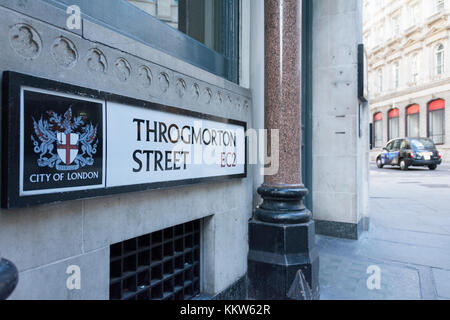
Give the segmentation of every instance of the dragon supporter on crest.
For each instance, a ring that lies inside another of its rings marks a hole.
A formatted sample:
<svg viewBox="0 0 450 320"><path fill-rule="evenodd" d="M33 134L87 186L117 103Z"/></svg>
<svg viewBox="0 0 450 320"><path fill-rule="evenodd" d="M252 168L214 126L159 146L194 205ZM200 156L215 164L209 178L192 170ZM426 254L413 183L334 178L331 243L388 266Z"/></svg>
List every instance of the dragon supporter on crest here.
<svg viewBox="0 0 450 320"><path fill-rule="evenodd" d="M34 152L40 155L37 163L39 167L44 167L55 168L61 171L77 170L81 167L90 166L94 165L94 156L97 152L97 147L98 143L97 134L98 125L86 124L86 116L81 116L73 117L72 109L70 106L63 116L60 115L53 111L47 111L48 120L41 118L37 122L33 117L33 122L35 135L31 135L34 147Z"/></svg>

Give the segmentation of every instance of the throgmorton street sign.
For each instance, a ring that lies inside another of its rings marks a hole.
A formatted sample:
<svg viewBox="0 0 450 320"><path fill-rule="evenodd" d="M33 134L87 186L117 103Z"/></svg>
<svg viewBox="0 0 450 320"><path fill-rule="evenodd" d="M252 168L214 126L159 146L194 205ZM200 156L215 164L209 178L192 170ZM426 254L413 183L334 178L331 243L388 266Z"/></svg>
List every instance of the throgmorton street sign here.
<svg viewBox="0 0 450 320"><path fill-rule="evenodd" d="M245 123L157 104L11 72L5 72L3 81L2 128L2 208L11 208L58 201L95 197L105 195L198 183L206 181L246 177L246 156Z"/></svg>

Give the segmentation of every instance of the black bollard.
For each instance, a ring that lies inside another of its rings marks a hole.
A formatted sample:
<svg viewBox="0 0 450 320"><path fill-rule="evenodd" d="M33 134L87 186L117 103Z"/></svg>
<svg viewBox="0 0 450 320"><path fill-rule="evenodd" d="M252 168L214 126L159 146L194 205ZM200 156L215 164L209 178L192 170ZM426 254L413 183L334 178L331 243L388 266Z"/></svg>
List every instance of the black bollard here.
<svg viewBox="0 0 450 320"><path fill-rule="evenodd" d="M16 287L18 282L18 271L15 265L11 262L7 260L0 257L0 300L5 300L9 297Z"/></svg>

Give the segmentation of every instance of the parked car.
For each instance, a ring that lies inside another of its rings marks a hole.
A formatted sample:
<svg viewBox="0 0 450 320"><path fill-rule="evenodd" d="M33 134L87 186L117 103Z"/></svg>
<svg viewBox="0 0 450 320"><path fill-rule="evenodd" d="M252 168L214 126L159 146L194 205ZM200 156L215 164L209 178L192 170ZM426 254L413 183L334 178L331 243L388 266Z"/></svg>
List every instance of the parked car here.
<svg viewBox="0 0 450 320"><path fill-rule="evenodd" d="M442 154L437 150L433 141L427 138L405 138L401 139L396 139L389 141L381 154L377 158L377 167L382 168L386 165L399 166L401 170L407 170L411 166L427 166L431 170L435 170L442 162Z"/></svg>

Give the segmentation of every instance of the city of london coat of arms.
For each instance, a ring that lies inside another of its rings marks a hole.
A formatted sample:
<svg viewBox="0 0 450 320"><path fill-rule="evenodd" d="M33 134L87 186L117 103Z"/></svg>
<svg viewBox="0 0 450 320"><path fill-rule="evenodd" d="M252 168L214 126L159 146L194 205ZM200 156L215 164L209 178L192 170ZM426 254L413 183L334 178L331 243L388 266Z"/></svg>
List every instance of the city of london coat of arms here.
<svg viewBox="0 0 450 320"><path fill-rule="evenodd" d="M97 146L98 142L97 135L97 125L90 123L86 123L86 116L73 116L71 107L63 115L60 115L53 111L46 111L47 120L42 116L37 122L33 117L33 123L34 133L31 137L34 147L34 152L40 155L36 165L43 167L55 168L60 171L64 171L77 170L81 167L92 166L94 163L94 156L97 152Z"/></svg>

